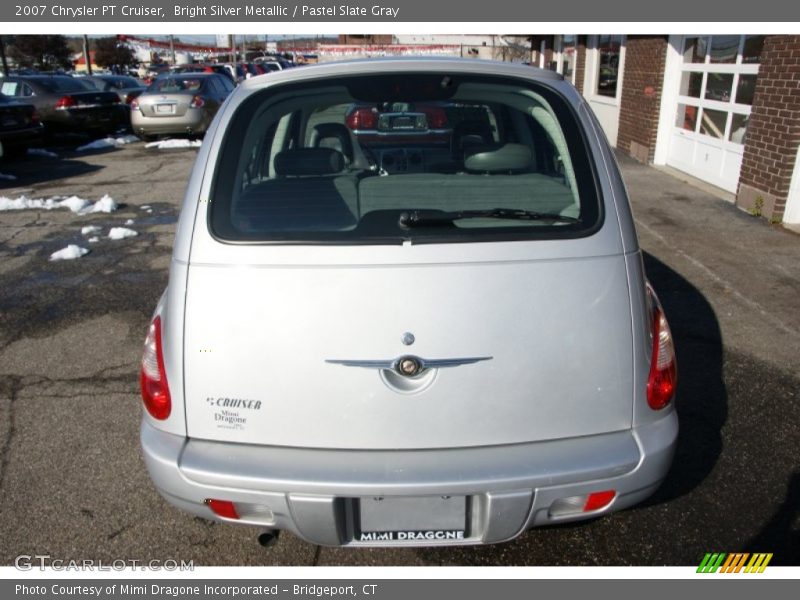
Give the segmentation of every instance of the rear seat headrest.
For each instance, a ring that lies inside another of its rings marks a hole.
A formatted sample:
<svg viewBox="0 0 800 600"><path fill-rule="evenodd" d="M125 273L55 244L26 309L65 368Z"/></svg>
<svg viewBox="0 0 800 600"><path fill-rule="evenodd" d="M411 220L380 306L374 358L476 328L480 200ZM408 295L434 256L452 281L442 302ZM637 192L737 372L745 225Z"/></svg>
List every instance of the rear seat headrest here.
<svg viewBox="0 0 800 600"><path fill-rule="evenodd" d="M301 148L282 151L275 156L274 166L276 174L280 176L316 176L336 174L342 172L345 167L344 155L337 150L329 148L320 147L316 148Z"/></svg>
<svg viewBox="0 0 800 600"><path fill-rule="evenodd" d="M508 143L499 147L490 147L468 148L465 152L464 165L466 170L482 172L502 172L526 170L530 167L532 160L532 154L530 148L522 144Z"/></svg>

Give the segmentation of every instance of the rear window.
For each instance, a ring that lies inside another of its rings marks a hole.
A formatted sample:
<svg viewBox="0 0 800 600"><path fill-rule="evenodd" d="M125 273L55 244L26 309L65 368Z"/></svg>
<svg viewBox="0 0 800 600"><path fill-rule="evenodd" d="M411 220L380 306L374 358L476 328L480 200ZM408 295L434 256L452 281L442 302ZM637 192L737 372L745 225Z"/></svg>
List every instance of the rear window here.
<svg viewBox="0 0 800 600"><path fill-rule="evenodd" d="M36 80L39 85L51 92L57 93L80 92L86 92L88 88L77 79L66 77L53 77L51 78L44 78Z"/></svg>
<svg viewBox="0 0 800 600"><path fill-rule="evenodd" d="M153 81L147 89L147 92L168 93L174 93L198 91L202 86L204 79L182 76L176 77L160 77Z"/></svg>
<svg viewBox="0 0 800 600"><path fill-rule="evenodd" d="M235 113L225 135L212 186L209 220L211 232L223 241L302 243L433 243L576 237L591 234L600 224L601 210L585 138L573 110L560 95L538 83L500 77L405 73L397 75L347 77L268 88L251 96Z"/></svg>

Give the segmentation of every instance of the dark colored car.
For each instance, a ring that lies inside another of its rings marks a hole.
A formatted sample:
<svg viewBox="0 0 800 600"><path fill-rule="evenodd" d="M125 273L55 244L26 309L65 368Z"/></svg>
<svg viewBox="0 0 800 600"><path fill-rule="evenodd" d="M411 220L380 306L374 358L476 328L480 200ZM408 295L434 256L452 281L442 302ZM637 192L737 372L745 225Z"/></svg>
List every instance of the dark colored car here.
<svg viewBox="0 0 800 600"><path fill-rule="evenodd" d="M119 96L115 92L89 91L78 79L66 76L40 76L10 76L2 79L0 92L35 106L45 127L45 133L68 132L88 134L101 134L112 133L128 125L128 111L120 102Z"/></svg>
<svg viewBox="0 0 800 600"><path fill-rule="evenodd" d="M0 93L0 157L4 158L20 156L26 152L28 147L35 145L41 140L43 127L40 121L38 113L32 104L24 104Z"/></svg>
<svg viewBox="0 0 800 600"><path fill-rule="evenodd" d="M134 100L131 105L131 125L135 133L144 139L148 139L158 135L175 134L203 135L223 101L234 88L234 84L226 77L212 73L199 72L163 75L154 80L144 93Z"/></svg>
<svg viewBox="0 0 800 600"><path fill-rule="evenodd" d="M145 91L146 86L133 77L117 75L100 75L96 76L78 77L78 81L85 84L89 90L106 91L110 91L116 93L122 103L129 105L131 101Z"/></svg>

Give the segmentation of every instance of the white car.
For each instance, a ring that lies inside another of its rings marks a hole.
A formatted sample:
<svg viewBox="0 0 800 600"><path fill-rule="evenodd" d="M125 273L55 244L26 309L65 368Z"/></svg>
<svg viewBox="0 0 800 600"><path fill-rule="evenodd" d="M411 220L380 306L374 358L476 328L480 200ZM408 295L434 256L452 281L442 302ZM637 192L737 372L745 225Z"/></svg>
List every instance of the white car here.
<svg viewBox="0 0 800 600"><path fill-rule="evenodd" d="M168 287L157 307L145 344L140 380L145 408L141 431L142 452L156 488L171 504L201 517L259 528L264 543L285 529L315 544L357 546L484 544L507 541L532 527L595 517L632 506L650 495L667 475L677 438L675 351L666 318L646 278L627 196L612 152L594 116L575 88L554 72L487 61L396 59L306 66L243 82L229 97L210 126L189 181L176 233ZM374 127L383 136L356 136L355 113L375 106Z"/></svg>

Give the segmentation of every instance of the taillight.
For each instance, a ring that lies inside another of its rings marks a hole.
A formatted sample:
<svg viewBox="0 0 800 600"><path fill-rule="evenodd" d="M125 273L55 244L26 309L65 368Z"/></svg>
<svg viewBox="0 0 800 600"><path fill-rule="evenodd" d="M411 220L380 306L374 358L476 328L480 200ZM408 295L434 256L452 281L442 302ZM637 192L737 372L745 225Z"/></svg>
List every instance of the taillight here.
<svg viewBox="0 0 800 600"><path fill-rule="evenodd" d="M443 108L427 108L422 110L426 115L428 124L428 128L435 129L439 129L444 128L447 124L447 115Z"/></svg>
<svg viewBox="0 0 800 600"><path fill-rule="evenodd" d="M346 119L347 126L351 129L355 130L364 129L375 129L377 126L378 118L378 114L376 110L371 108L358 108L348 115Z"/></svg>
<svg viewBox="0 0 800 600"><path fill-rule="evenodd" d="M204 100L201 96L195 95L192 99L189 105L190 108L200 108L204 106L205 105L205 101Z"/></svg>
<svg viewBox="0 0 800 600"><path fill-rule="evenodd" d="M129 105L133 102L134 98L134 97L133 93L128 93L125 98L125 104Z"/></svg>
<svg viewBox="0 0 800 600"><path fill-rule="evenodd" d="M675 352L672 334L662 308L654 291L648 285L648 291L652 304L652 326L653 346L650 369L647 386L647 400L650 407L655 410L663 409L670 403L674 396L677 383L677 369Z"/></svg>
<svg viewBox="0 0 800 600"><path fill-rule="evenodd" d="M160 315L152 321L145 340L140 375L140 387L145 408L152 417L159 420L165 420L171 413L171 401L164 364Z"/></svg>
<svg viewBox="0 0 800 600"><path fill-rule="evenodd" d="M139 110L139 103L137 98L132 98L129 103L131 111L132 110Z"/></svg>
<svg viewBox="0 0 800 600"><path fill-rule="evenodd" d="M54 108L57 110L65 110L72 107L76 106L77 104L76 100L71 95L65 95L58 99L56 103Z"/></svg>
<svg viewBox="0 0 800 600"><path fill-rule="evenodd" d="M39 113L35 110L31 113L30 119L30 123L33 124L39 124L40 122L40 117Z"/></svg>

